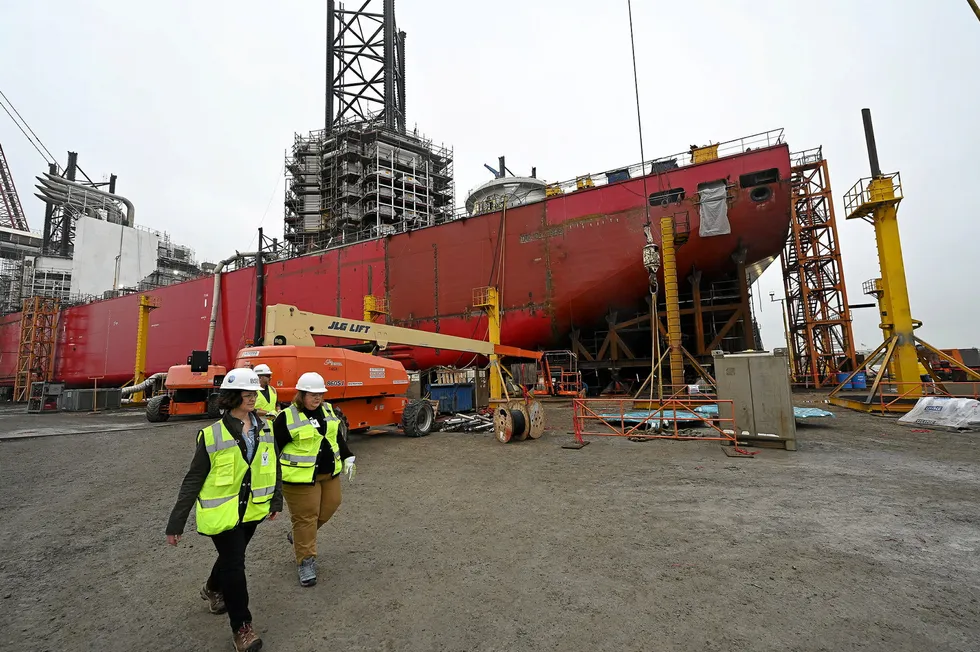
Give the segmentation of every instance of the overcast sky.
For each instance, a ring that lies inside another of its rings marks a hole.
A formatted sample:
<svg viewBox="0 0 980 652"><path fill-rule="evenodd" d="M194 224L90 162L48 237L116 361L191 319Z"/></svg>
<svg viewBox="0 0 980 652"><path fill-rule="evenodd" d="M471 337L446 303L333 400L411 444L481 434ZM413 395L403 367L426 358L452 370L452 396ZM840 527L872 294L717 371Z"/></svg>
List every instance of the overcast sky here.
<svg viewBox="0 0 980 652"><path fill-rule="evenodd" d="M899 214L913 313L926 324L918 333L941 347L979 346L976 284L980 217L973 194L978 182L980 25L965 0L830 0L803 2L784 0L634 0L633 12L647 159L684 150L691 144L725 140L782 127L793 151L822 146L829 161L850 303L865 303L860 283L879 275L872 227L863 221L844 222L842 193L869 173L860 110L872 108L883 171L901 170L906 197ZM281 235L284 157L295 133L323 127L326 3L309 0L230 0L143 2L128 0L0 0L0 87L63 166L68 149L79 152L79 164L96 181L117 173L117 191L136 202L138 223L166 231L209 261L253 245L256 227ZM407 32L407 125L454 149L457 205L467 190L491 178L484 166L503 154L516 175L537 167L538 175L554 182L639 161L626 0L498 0L491 4L442 0L399 0L397 26ZM0 113L0 137L33 230L43 227L43 204L33 196L34 177L45 169L44 162L5 114ZM755 289L765 346L779 347L783 332L778 304L770 303L768 291L783 294L778 260ZM881 340L876 310L856 311L855 336L858 347L874 348Z"/></svg>

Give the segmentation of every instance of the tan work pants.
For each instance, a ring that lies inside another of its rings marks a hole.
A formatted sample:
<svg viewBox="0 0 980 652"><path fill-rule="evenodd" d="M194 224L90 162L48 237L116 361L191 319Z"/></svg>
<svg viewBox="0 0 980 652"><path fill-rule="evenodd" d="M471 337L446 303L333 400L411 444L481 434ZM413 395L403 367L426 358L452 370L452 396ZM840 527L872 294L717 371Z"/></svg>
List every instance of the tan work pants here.
<svg viewBox="0 0 980 652"><path fill-rule="evenodd" d="M342 502L340 475L331 478L329 474L318 474L313 485L282 484L282 491L290 513L295 557L298 564L308 557L317 555L316 540L318 529L328 521Z"/></svg>

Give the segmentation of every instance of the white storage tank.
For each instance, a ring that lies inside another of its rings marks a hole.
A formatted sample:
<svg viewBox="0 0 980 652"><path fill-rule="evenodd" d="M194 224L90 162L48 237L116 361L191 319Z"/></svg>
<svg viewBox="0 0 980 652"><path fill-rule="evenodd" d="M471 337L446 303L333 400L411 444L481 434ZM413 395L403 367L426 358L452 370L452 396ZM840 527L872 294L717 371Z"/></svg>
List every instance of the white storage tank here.
<svg viewBox="0 0 980 652"><path fill-rule="evenodd" d="M505 177L491 180L470 193L466 201L466 210L471 215L499 210L505 199L508 208L542 200L546 198L546 183L540 179L529 177Z"/></svg>

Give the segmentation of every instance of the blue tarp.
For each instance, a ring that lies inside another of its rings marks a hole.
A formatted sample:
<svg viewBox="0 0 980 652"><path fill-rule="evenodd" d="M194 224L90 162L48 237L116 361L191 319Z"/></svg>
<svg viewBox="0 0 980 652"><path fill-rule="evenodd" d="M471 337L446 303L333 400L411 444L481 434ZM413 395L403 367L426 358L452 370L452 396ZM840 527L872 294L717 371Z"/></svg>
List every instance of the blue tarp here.
<svg viewBox="0 0 980 652"><path fill-rule="evenodd" d="M638 424L643 423L644 427L655 428L662 419L661 427L670 427L675 421L679 423L698 422L704 422L704 417L690 411L682 410L677 411L666 409L659 412L655 410L642 410L627 412L623 414L615 413L597 415L611 424L622 422L629 424Z"/></svg>
<svg viewBox="0 0 980 652"><path fill-rule="evenodd" d="M794 415L796 420L812 418L820 418L835 417L834 413L818 408L812 408L798 407L794 406ZM717 417L719 413L718 405L714 404L709 404L697 407L694 411L706 417Z"/></svg>

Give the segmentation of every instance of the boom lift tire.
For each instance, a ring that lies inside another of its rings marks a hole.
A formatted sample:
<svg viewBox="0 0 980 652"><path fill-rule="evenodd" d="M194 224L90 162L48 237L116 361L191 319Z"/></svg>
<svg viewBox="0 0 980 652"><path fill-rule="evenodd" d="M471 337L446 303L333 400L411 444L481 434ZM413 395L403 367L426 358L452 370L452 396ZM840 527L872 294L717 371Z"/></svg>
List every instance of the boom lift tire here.
<svg viewBox="0 0 980 652"><path fill-rule="evenodd" d="M341 425L338 434L346 441L350 430L348 417L343 413L340 407L332 406L333 411L340 421Z"/></svg>
<svg viewBox="0 0 980 652"><path fill-rule="evenodd" d="M145 410L148 421L154 423L167 421L169 418L169 408L170 396L163 394L151 398L147 403Z"/></svg>
<svg viewBox="0 0 980 652"><path fill-rule="evenodd" d="M435 418L433 407L428 401L417 399L407 404L404 411L402 421L402 428L405 434L410 437L421 437L426 436L431 433L434 423Z"/></svg>
<svg viewBox="0 0 980 652"><path fill-rule="evenodd" d="M217 419L221 418L221 411L218 405L218 394L216 393L208 397L206 407L208 417L212 419Z"/></svg>

